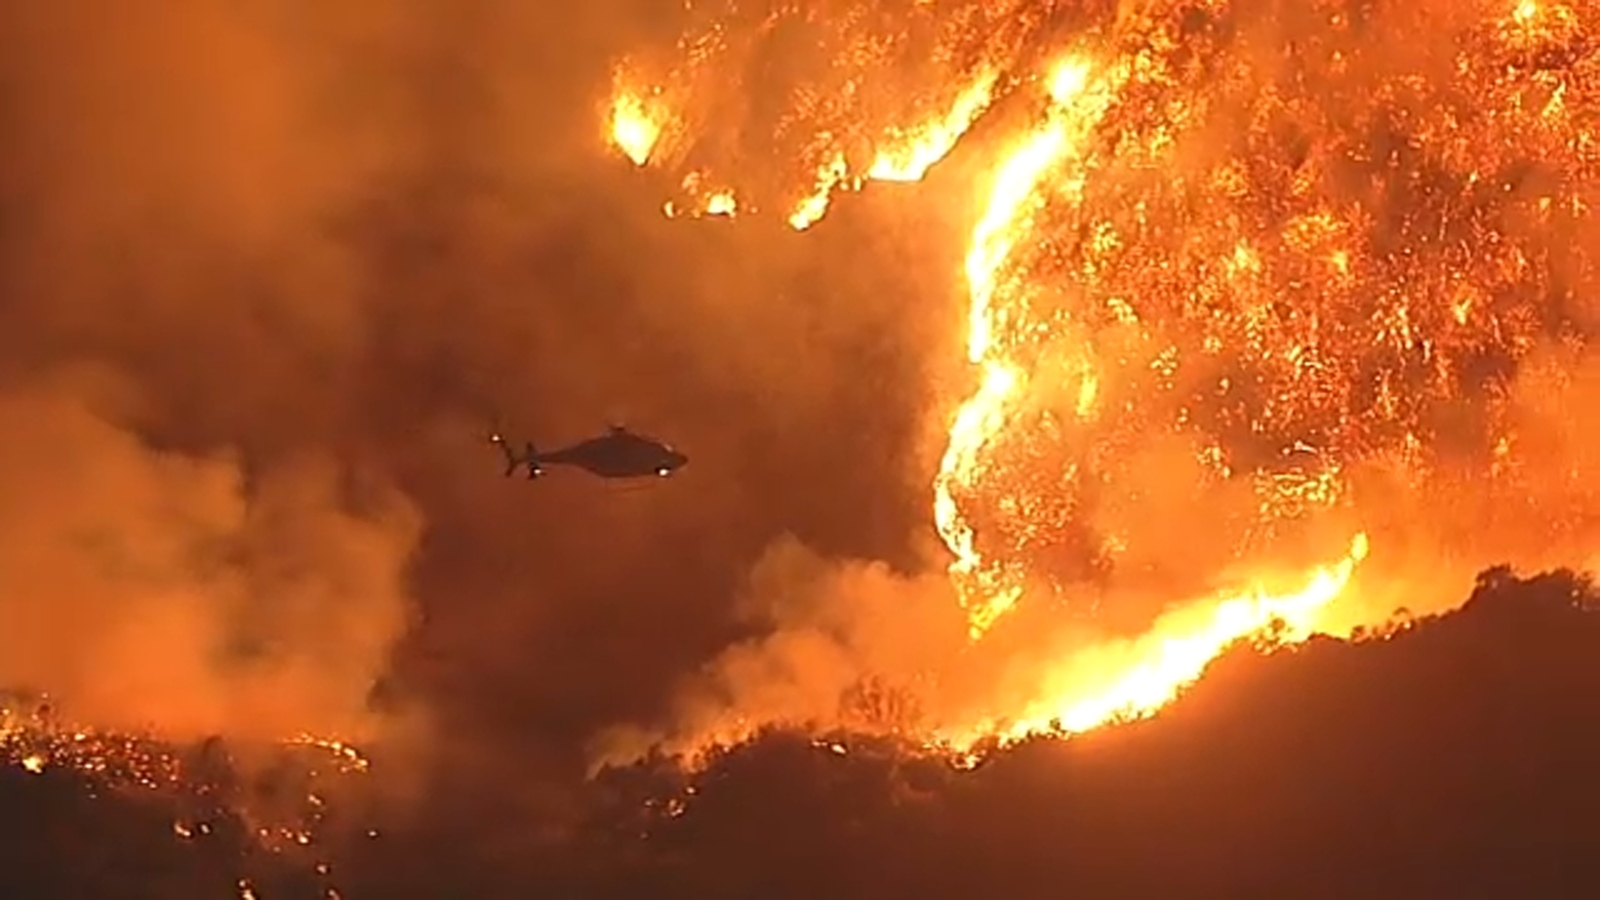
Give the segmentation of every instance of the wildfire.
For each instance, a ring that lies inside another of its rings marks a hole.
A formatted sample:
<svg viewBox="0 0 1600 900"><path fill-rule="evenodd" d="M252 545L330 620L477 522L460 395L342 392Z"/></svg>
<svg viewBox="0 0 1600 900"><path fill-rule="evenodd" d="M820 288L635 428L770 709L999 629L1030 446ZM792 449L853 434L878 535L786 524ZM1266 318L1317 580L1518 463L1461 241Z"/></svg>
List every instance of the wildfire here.
<svg viewBox="0 0 1600 900"><path fill-rule="evenodd" d="M0 699L0 761L40 775L50 768L66 768L114 785L153 791L174 790L183 784L179 755L162 744L128 735L103 733L96 730L70 727L58 722L39 704L27 704L36 708L26 712L24 704Z"/></svg>
<svg viewBox="0 0 1600 900"><path fill-rule="evenodd" d="M609 115L609 136L614 145L637 167L648 164L671 117L658 93L639 91L630 86L619 70Z"/></svg>
<svg viewBox="0 0 1600 900"><path fill-rule="evenodd" d="M0 693L0 763L19 765L38 774L49 768L60 768L103 779L109 784L160 791L181 788L186 778L180 748L156 738L76 726L63 721L52 711L48 698L31 698ZM302 735L284 742L285 748L300 748L332 761L328 769L338 775L366 772L370 763L357 748L336 739Z"/></svg>
<svg viewBox="0 0 1600 900"><path fill-rule="evenodd" d="M972 638L982 638L1022 603L1077 600L1135 580L1204 596L1215 574L1279 568L1284 552L1332 526L1347 534L1405 504L1418 514L1403 525L1455 556L1532 558L1558 544L1576 552L1593 545L1596 495L1579 481L1597 473L1580 451L1558 447L1549 410L1535 423L1523 380L1544 358L1571 369L1589 362L1598 263L1591 239L1599 162L1600 2L1508 0L1377 8L1348 0L1287 4L1263 0L1162 0L1137 4L914 3L900 15L868 15L865 2L823 15L802 2L741 28L740 12L708 10L675 75L662 81L688 99L698 123L751 122L692 72L737 72L788 21L820 28L822 69L801 74L762 158L731 151L713 166L750 184L753 196L790 197L789 224L802 230L822 218L836 194L875 180L922 179L994 109L1032 105L974 142L988 163L964 264L970 394L954 408L931 509ZM1075 731L1160 707L1228 643L1281 619L1291 641L1319 627L1369 547L1364 532L1342 561L1314 570L1304 592L1279 597L1255 591L1158 619L1127 668L1108 673L1063 659L1059 684L1046 685L996 732ZM1496 527L1465 531L1440 507L1499 510ZM932 46L916 76L900 77L912 50ZM673 169L690 163L657 156L650 164Z"/></svg>
<svg viewBox="0 0 1600 900"><path fill-rule="evenodd" d="M279 749L285 770L306 793L298 799L274 796L261 803L233 782L237 776L228 760L208 756L202 748L181 746L149 736L111 732L70 724L55 714L46 698L0 694L0 765L16 766L38 776L56 769L74 774L97 787L163 797L181 811L172 825L174 835L181 840L197 840L213 834L215 820L238 818L258 845L276 853L315 846L329 811L322 792L339 779L365 774L370 763L359 750L340 741L304 735L285 742ZM327 863L314 863L317 874L328 875Z"/></svg>
<svg viewBox="0 0 1600 900"><path fill-rule="evenodd" d="M868 172L868 178L881 181L913 182L921 180L931 167L948 155L962 137L992 102L998 72L987 71L980 74L973 84L958 95L947 114L907 133L897 129L892 131L886 148L879 153Z"/></svg>
<svg viewBox="0 0 1600 900"><path fill-rule="evenodd" d="M750 162L788 156L798 164L775 177L745 177L734 186L757 207L779 210L795 230L807 230L825 215L837 191L859 189L869 181L906 182L922 180L996 101L1008 64L1026 52L1030 39L1068 4L1055 0L993 0L964 3L954 30L937 4L904 3L904 17L886 16L870 2L857 2L824 11L813 4L741 4L727 0L689 6L690 25L669 56L652 59L640 55L617 69L609 111L608 141L636 165L727 179L728 173L757 174ZM712 121L751 111L749 81L776 78L768 62L798 36L815 47L795 92L793 109L727 140L697 140L665 148L662 135L687 123ZM883 103L885 92L867 87L871 79L942 86L929 94L920 88L901 91L899 102ZM670 214L708 215L702 199L674 197Z"/></svg>
<svg viewBox="0 0 1600 900"><path fill-rule="evenodd" d="M981 386L955 423L935 505L978 634L1016 602L1024 575L1051 566L1063 543L1084 547L1080 571L1106 571L1140 549L1124 539L1138 508L1114 512L1088 498L1139 478L1139 447L1164 436L1194 445L1196 479L1218 485L1247 478L1256 492L1256 514L1230 539L1235 547L1261 546L1322 510L1360 506L1353 477L1372 465L1399 471L1410 490L1445 489L1462 469L1514 452L1512 389L1519 361L1541 344L1582 348L1586 313L1551 297L1562 272L1591 266L1584 249L1557 237L1585 221L1597 149L1579 109L1593 107L1580 73L1592 67L1573 5L1516 4L1463 31L1464 48L1447 65L1401 58L1358 76L1350 61L1363 57L1363 35L1341 3L1329 3L1326 19L1297 25L1318 48L1296 56L1294 80L1225 39L1243 5L1197 11L1184 4L1153 4L1121 25L1100 50L1120 77L1102 79L1104 97L1070 140L1061 121L1048 121L1004 161L969 255L970 352ZM1056 96L1080 92L1085 69L1063 66L1048 80ZM1203 146L1223 118L1244 123L1223 150ZM1039 474L1057 458L1063 428L1076 448L1051 479ZM1205 54L1215 75L1195 79L1183 59ZM1462 421L1447 434L1442 419Z"/></svg>
<svg viewBox="0 0 1600 900"><path fill-rule="evenodd" d="M819 221L828 209L833 191L842 188L858 189L862 183L860 178L851 178L847 161L842 153L836 153L827 164L817 170L814 188L809 194L797 203L789 218L789 223L796 231L803 231Z"/></svg>
<svg viewBox="0 0 1600 900"><path fill-rule="evenodd" d="M1007 725L994 724L953 744L968 747L980 737L997 736L1003 744L1033 735L1081 733L1114 721L1149 716L1171 701L1181 689L1198 679L1208 663L1235 641L1281 626L1275 637L1282 642L1299 642L1317 631L1319 616L1346 588L1356 568L1370 550L1367 535L1358 534L1345 557L1336 564L1316 569L1304 587L1296 592L1277 596L1261 590L1185 609L1156 624L1142 640L1135 662L1129 668L1081 673L1069 669L1061 672L1062 686L1049 688Z"/></svg>
<svg viewBox="0 0 1600 900"><path fill-rule="evenodd" d="M1105 110L1110 96L1106 90L1088 91L1091 63L1073 57L1057 65L1048 79L1051 107L1044 123L998 166L986 210L975 227L965 268L970 298L968 357L982 372L979 391L958 411L935 485L935 524L954 557L951 570L964 603L970 610L970 631L976 639L1019 599L1023 590L1022 572L1014 566L985 567L976 545L974 529L961 513L956 492L975 488L983 475L982 451L989 440L1006 426L1012 403L1026 391L1027 374L1013 362L1013 348L995 336L1011 306L1020 301L1026 286L1016 282L996 283L1013 248L1028 235L1038 186L1051 169L1068 163L1075 149Z"/></svg>

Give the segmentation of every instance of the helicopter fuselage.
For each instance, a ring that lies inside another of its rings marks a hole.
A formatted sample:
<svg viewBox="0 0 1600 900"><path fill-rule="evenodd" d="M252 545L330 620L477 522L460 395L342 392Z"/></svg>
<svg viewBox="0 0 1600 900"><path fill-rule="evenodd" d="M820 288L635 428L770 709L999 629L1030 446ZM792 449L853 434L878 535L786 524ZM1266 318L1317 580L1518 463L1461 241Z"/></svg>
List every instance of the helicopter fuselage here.
<svg viewBox="0 0 1600 900"><path fill-rule="evenodd" d="M631 433L616 432L602 436L588 439L561 449L538 453L535 465L570 465L605 478L668 477L688 462L686 456L659 442Z"/></svg>

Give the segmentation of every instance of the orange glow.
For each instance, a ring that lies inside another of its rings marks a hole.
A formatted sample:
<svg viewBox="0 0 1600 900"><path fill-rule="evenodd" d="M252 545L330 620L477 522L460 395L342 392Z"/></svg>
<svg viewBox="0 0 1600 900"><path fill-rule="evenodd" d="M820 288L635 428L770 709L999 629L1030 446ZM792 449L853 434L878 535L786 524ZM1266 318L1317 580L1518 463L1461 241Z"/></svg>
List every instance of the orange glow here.
<svg viewBox="0 0 1600 900"><path fill-rule="evenodd" d="M167 743L155 736L112 732L75 725L52 713L44 697L30 702L0 694L0 765L14 765L37 775L56 768L112 789L175 796L206 792L204 777L191 770L185 756L193 750ZM279 749L284 761L295 765L305 774L308 793L298 814L267 816L247 803L236 808L216 811L236 815L254 826L256 838L267 848L313 845L321 823L323 800L316 791L324 789L331 779L362 775L368 771L369 762L359 750L338 740L304 735L283 742ZM209 832L210 825L196 826L180 821L173 823L173 832L182 839Z"/></svg>
<svg viewBox="0 0 1600 900"><path fill-rule="evenodd" d="M942 117L905 132L892 132L888 146L879 152L868 173L869 178L882 181L912 182L921 180L930 168L949 154L958 141L991 104L998 73L985 71L972 85L960 93L947 113Z"/></svg>
<svg viewBox="0 0 1600 900"><path fill-rule="evenodd" d="M619 69L610 105L608 121L609 139L636 167L649 164L671 118L660 91L638 88L631 85Z"/></svg>
<svg viewBox="0 0 1600 900"><path fill-rule="evenodd" d="M968 360L982 371L979 390L958 410L934 487L935 525L954 558L950 568L963 604L969 611L969 631L976 640L1016 603L1023 591L1019 567L986 564L977 550L975 530L963 513L958 495L976 490L983 476L983 448L1006 426L1011 404L1026 392L1027 375L1011 359L1010 337L996 323L1025 288L1013 283L1000 287L998 280L1014 247L1030 237L1032 204L1038 203L1037 192L1050 170L1068 163L1076 141L1081 141L1105 111L1112 97L1110 83L1090 91L1091 63L1075 57L1059 62L1046 78L1051 106L1044 121L999 164L983 215L975 226L965 268L969 297ZM1093 395L1092 372L1080 388L1080 409L1087 411Z"/></svg>
<svg viewBox="0 0 1600 900"><path fill-rule="evenodd" d="M1081 733L1114 721L1145 717L1159 710L1199 677L1206 666L1232 643L1280 623L1282 641L1301 642L1318 630L1319 616L1340 596L1369 550L1367 535L1361 534L1354 539L1346 556L1336 564L1315 569L1299 592L1273 595L1258 588L1241 595L1186 607L1158 621L1132 648L1132 652L1113 658L1109 667L1099 667L1093 650L1079 659L1068 660L1032 702L1004 724L996 723L949 743L963 748L993 734L1004 744L1033 735Z"/></svg>
<svg viewBox="0 0 1600 900"><path fill-rule="evenodd" d="M1056 609L1212 595L1218 583L1246 587L1238 596L1151 615L1144 638L1075 648L1039 665L1037 690L1026 697L995 687L981 733L1071 732L1162 707L1230 642L1281 619L1287 641L1388 613L1346 589L1371 542L1466 568L1511 559L1524 566L1590 561L1599 538L1600 474L1590 423L1570 414L1600 397L1594 187L1600 167L1594 0L1504 0L1465 5L1435 0L1376 12L1335 1L1305 13L1171 2L1117 4L1067 25L1023 2L957 2L888 19L862 1L825 17L803 2L743 30L732 13L684 40L672 72L705 72L754 60L776 18L820 23L815 68L802 62L763 150L708 166L746 197L769 192L795 229L814 226L840 194L875 180L922 181L926 196L970 214L961 283L950 286L964 304L964 387L946 406L948 435L932 485L932 514L973 656L1026 643ZM685 97L705 135L743 134L751 124L720 84L685 76ZM1278 596L1252 586L1263 572L1305 572L1303 592ZM710 729L728 740L767 713L743 707ZM1316 567L1329 534L1360 535L1342 561ZM924 722L927 733L972 737L973 728ZM930 173L961 145L963 166ZM984 685L961 684L955 693L984 696Z"/></svg>

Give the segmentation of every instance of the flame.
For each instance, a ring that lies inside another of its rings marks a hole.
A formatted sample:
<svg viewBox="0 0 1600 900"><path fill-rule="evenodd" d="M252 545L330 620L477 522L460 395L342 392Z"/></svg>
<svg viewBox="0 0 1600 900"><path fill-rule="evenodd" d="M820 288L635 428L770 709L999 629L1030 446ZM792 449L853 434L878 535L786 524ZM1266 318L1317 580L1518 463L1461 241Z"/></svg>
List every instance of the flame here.
<svg viewBox="0 0 1600 900"><path fill-rule="evenodd" d="M892 17L870 2L790 3L755 20L731 2L700 4L670 81L695 123L733 127L696 135L697 146L730 146L718 160L656 158L652 165L713 171L744 198L767 196L802 231L821 219L839 194L878 180L919 180L964 142L981 173L962 280L969 393L957 398L933 488L932 514L970 637L978 641L1025 603L1076 598L1151 569L1185 596L1208 593L1217 571L1281 570L1286 547L1327 526L1361 534L1344 560L1311 570L1305 592L1279 597L1255 589L1157 620L1128 667L1086 671L1093 649L1065 660L1036 695L987 726L1003 734L1075 730L1159 708L1229 642L1280 618L1290 641L1321 627L1381 523L1447 558L1553 564L1552 554L1593 553L1600 467L1562 404L1578 407L1597 334L1593 219L1600 150L1596 0L1491 0L1373 7L1350 0L1254 5L1237 0L1096 4L978 0L913 5ZM815 37L771 129L735 105L729 75L754 65L780 28L799 22ZM1175 547L1190 528L1204 548Z"/></svg>
<svg viewBox="0 0 1600 900"><path fill-rule="evenodd" d="M1046 78L1051 105L1044 122L999 164L983 214L974 229L965 269L970 299L968 360L981 369L979 390L958 410L934 486L935 526L953 557L950 570L969 614L969 631L976 640L1019 600L1023 590L1017 566L987 567L978 553L974 529L963 512L956 495L973 492L982 478L982 450L1006 425L1010 404L1026 390L1027 375L1011 359L1009 341L997 340L998 318L1026 287L1016 282L999 284L1005 263L1016 245L1029 237L1031 203L1047 173L1066 162L1112 100L1112 80L1090 91L1091 62L1071 56L1058 63Z"/></svg>
<svg viewBox="0 0 1600 900"><path fill-rule="evenodd" d="M998 72L986 71L957 96L944 115L905 129L891 127L866 174L852 174L844 152L834 149L827 162L817 168L812 190L794 205L787 222L797 231L807 230L825 215L836 190L859 190L867 181L900 182L919 182L932 167L944 159L993 102Z"/></svg>
<svg viewBox="0 0 1600 900"><path fill-rule="evenodd" d="M163 798L183 810L171 826L175 838L194 841L214 834L213 821L229 817L241 820L261 847L276 854L312 848L319 843L328 812L323 792L338 779L363 775L369 770L369 761L359 749L335 739L302 734L281 744L281 761L292 767L307 793L297 800L272 799L269 810L240 795L227 800L228 790L219 788L214 763L198 762L197 748L181 746L152 736L108 731L65 722L52 708L48 698L0 694L0 765L15 766L38 776L54 770L66 771L101 787ZM328 875L328 863L312 864L318 875Z"/></svg>
<svg viewBox="0 0 1600 900"><path fill-rule="evenodd" d="M616 68L609 115L609 142L637 165L663 169L678 176L690 171L729 184L746 202L743 207L781 209L792 228L804 231L825 216L837 191L858 189L869 182L919 182L993 105L1008 63L1023 54L1034 31L1049 21L1065 0L964 0L959 18L964 27L952 30L937 4L912 3L902 23L860 2L825 11L808 2L757 6L714 0L684 8L690 23L670 54L633 56ZM815 80L794 90L796 108L728 140L692 142L663 141L690 124L750 114L750 82L779 78L768 61L793 49L784 37L803 32L814 46L805 75ZM749 160L791 156L801 164L783 177L734 179L729 173L750 173ZM898 103L881 102L897 92L885 86L913 71L926 74L919 82L939 87L900 91ZM698 199L684 196L669 199L675 211L703 208ZM809 183L795 191L795 177Z"/></svg>
<svg viewBox="0 0 1600 900"><path fill-rule="evenodd" d="M1282 630L1274 636L1283 643L1301 642L1318 630L1320 615L1344 592L1357 566L1369 553L1369 538L1364 533L1356 535L1345 557L1332 565L1316 568L1300 591L1277 596L1258 588L1245 594L1186 608L1158 622L1138 643L1141 650L1133 663L1083 676L1074 665L1065 666L1059 677L1068 684L1048 688L1007 725L992 724L951 744L968 747L981 737L998 736L1002 745L1040 734L1068 735L1085 732L1112 722L1147 717L1173 700L1182 689L1198 679L1207 665L1232 643L1266 631L1277 622Z"/></svg>
<svg viewBox="0 0 1600 900"><path fill-rule="evenodd" d="M648 164L670 119L670 115L657 94L653 95L622 86L619 76L619 84L612 99L609 120L609 137L613 144L635 165L642 167Z"/></svg>
<svg viewBox="0 0 1600 900"><path fill-rule="evenodd" d="M705 205L705 211L707 215L731 216L738 211L738 204L733 192L724 190L715 192L707 198Z"/></svg>
<svg viewBox="0 0 1600 900"><path fill-rule="evenodd" d="M798 231L804 231L822 218L828 210L833 192L841 187L855 189L861 186L860 178L852 179L846 159L842 152L835 152L828 162L817 169L813 189L795 207L788 220L791 227Z"/></svg>
<svg viewBox="0 0 1600 900"><path fill-rule="evenodd" d="M173 790L182 786L181 766L177 754L161 744L132 736L70 726L56 721L48 712L25 712L18 703L0 698L0 761L39 774L51 768L62 768L103 779L113 784L155 791Z"/></svg>
<svg viewBox="0 0 1600 900"><path fill-rule="evenodd" d="M1463 25L1452 70L1419 72L1400 59L1371 86L1348 86L1362 39L1339 3L1313 33L1324 49L1300 59L1294 81L1222 41L1177 5L1148 4L1090 50L1099 67L1071 58L1042 79L1053 104L1044 121L1001 158L967 258L968 356L980 386L956 415L935 489L935 516L974 636L983 635L1037 583L1060 580L1038 574L1064 540L1088 545L1089 565L1114 566L1129 543L1096 518L1089 492L1115 495L1142 443L1178 436L1193 443L1201 483L1251 483L1258 508L1229 535L1241 554L1328 510L1372 514L1383 497L1353 497L1353 478L1363 467L1393 470L1410 495L1479 493L1470 465L1484 465L1494 493L1528 507L1513 392L1518 369L1541 345L1575 358L1591 340L1591 313L1550 293L1592 266L1589 250L1560 237L1587 219L1596 142L1576 110L1595 105L1574 73L1593 57L1583 31L1595 5L1519 3L1499 7L1480 23ZM1569 501L1532 527L1581 550L1587 528ZM1366 131L1340 131L1350 119L1394 123L1407 149L1373 160ZM1244 126L1231 150L1207 150L1221 108ZM1218 75L1197 80L1179 59L1188 47L1209 51ZM1546 552L1520 528L1497 529L1495 539L1533 557ZM1440 419L1469 416L1481 434L1446 434ZM1466 92L1500 114L1478 115L1449 105ZM1348 162L1385 192L1353 191Z"/></svg>

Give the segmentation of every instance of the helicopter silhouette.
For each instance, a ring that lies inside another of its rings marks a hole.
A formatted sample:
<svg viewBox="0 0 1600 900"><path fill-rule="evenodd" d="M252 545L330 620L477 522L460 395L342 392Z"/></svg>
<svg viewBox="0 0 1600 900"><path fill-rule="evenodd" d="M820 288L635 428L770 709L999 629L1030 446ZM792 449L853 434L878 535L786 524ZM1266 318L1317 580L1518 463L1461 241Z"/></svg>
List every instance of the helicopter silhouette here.
<svg viewBox="0 0 1600 900"><path fill-rule="evenodd" d="M663 478L670 476L687 464L688 457L665 443L633 432L621 425L613 425L603 434L552 451L539 451L532 442L526 442L520 455L513 451L503 435L497 431L490 435L490 441L501 449L506 461L505 476L509 477L525 466L529 480L542 476L547 466L563 465L582 469L601 478L620 479L652 477Z"/></svg>

